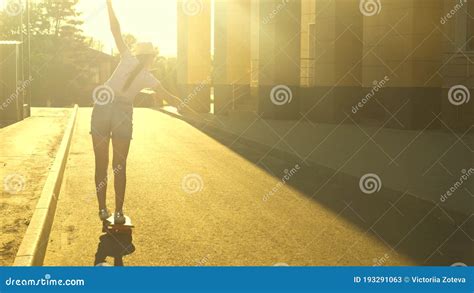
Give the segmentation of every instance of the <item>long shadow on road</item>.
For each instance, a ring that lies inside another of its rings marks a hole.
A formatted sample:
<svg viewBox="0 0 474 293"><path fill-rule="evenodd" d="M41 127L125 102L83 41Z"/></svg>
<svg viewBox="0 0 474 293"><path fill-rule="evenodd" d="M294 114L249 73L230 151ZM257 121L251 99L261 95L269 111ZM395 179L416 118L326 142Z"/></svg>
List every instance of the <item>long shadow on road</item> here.
<svg viewBox="0 0 474 293"><path fill-rule="evenodd" d="M445 209L438 204L417 198L411 194L397 191L384 187L376 194L368 195L363 193L359 186L359 178L354 177L323 166L309 165L305 164L296 156L265 147L219 130L207 127L198 123L188 121L186 122L227 147L253 164L280 180L296 165L302 166L290 179L284 182L325 207L332 210L342 218L356 225L364 232L372 235L389 247L386 257L390 257L390 252L398 252L406 255L420 265L447 266L454 264L474 265L474 252L472 243L474 223L472 216ZM374 260L374 265L383 264L383 261ZM271 200L271 195L267 195L263 200Z"/></svg>
<svg viewBox="0 0 474 293"><path fill-rule="evenodd" d="M114 266L124 266L123 258L135 252L135 247L133 244L133 239L131 234L118 234L106 233L100 236L96 255L95 256L94 266L109 266L107 259L108 257L112 258L114 262Z"/></svg>

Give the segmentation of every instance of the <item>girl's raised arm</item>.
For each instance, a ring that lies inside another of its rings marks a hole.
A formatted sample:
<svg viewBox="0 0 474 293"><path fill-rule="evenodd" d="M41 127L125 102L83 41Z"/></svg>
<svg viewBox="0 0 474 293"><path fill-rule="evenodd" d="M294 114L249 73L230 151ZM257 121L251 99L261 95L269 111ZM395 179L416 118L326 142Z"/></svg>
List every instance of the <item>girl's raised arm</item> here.
<svg viewBox="0 0 474 293"><path fill-rule="evenodd" d="M112 0L107 0L107 5L108 11L111 30L115 40L116 45L118 49L121 54L125 53L128 49L123 39L120 24L117 18L114 10L112 4Z"/></svg>

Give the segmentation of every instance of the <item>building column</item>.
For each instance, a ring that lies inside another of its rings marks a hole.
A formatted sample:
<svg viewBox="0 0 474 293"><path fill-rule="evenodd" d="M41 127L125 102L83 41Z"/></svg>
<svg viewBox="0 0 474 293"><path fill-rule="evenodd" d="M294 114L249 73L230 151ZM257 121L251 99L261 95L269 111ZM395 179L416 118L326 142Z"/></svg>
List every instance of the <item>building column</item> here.
<svg viewBox="0 0 474 293"><path fill-rule="evenodd" d="M239 110L247 103L250 98L250 81L251 53L250 48L251 2L248 0L215 1L215 23L214 56L214 91L215 113L225 113L231 110Z"/></svg>
<svg viewBox="0 0 474 293"><path fill-rule="evenodd" d="M442 59L440 72L443 78L442 83L441 103L442 117L443 121L448 124L450 128L465 131L474 124L474 64L472 61L472 51L474 48L474 21L472 18L474 11L474 3L451 0L444 0L440 29L443 31L442 38ZM453 16L452 11L457 11Z"/></svg>
<svg viewBox="0 0 474 293"><path fill-rule="evenodd" d="M352 105L360 99L361 89L362 30L363 16L360 11L359 1L345 0L316 0L307 2L315 2L306 5L311 7L315 5L313 14L307 16L310 27L306 28L309 43L306 55L312 58L313 76L303 94L302 109L307 109L305 114L315 121L330 123L339 123L345 120L351 109ZM314 25L310 24L314 19Z"/></svg>
<svg viewBox="0 0 474 293"><path fill-rule="evenodd" d="M251 9L250 13L251 19L251 26L250 30L251 38L251 66L250 70L251 72L250 76L251 80L250 86L251 94L251 98L253 105L254 112L257 112L259 99L259 90L258 86L259 78L258 71L259 73L259 51L260 39L259 35L260 31L260 9L259 4L260 0L251 0Z"/></svg>
<svg viewBox="0 0 474 293"><path fill-rule="evenodd" d="M365 99L356 115L361 119L375 121L386 127L405 129L416 129L435 128L439 127L439 121L434 117L441 112L441 91L442 79L438 71L441 66L442 53L441 32L434 26L441 21L443 1L424 1L410 0L406 1L392 0L383 1L378 14L364 17L364 43L363 80Z"/></svg>
<svg viewBox="0 0 474 293"><path fill-rule="evenodd" d="M177 69L178 81L178 85L183 102L198 112L205 113L210 112L211 98L211 46L211 0L178 0L178 64Z"/></svg>
<svg viewBox="0 0 474 293"><path fill-rule="evenodd" d="M259 96L259 114L266 118L277 119L293 119L299 117L300 89L301 21L301 0L266 0L259 2L260 15L258 76Z"/></svg>

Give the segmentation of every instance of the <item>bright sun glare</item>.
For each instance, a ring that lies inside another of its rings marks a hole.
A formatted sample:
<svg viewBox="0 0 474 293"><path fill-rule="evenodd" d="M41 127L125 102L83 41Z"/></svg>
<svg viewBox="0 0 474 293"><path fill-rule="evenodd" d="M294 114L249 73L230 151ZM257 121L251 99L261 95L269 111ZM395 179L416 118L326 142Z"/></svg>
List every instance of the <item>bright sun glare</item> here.
<svg viewBox="0 0 474 293"><path fill-rule="evenodd" d="M144 41L153 42L156 46L160 47L161 54L167 56L175 56L177 52L177 4L176 0L138 0L128 1L114 0L115 9L121 23L123 33L131 33L140 41ZM80 0L76 8L82 13L82 19L84 22L83 28L85 35L92 37L104 44L104 50L109 52L114 49L114 42L109 29L106 6L105 5L106 0ZM0 9L4 9L9 0L0 0Z"/></svg>
<svg viewBox="0 0 474 293"><path fill-rule="evenodd" d="M149 41L160 47L160 50L163 55L170 56L176 55L177 49L177 7L176 0L135 0L131 1L114 1L115 9L121 23L123 32L133 34L141 41ZM112 49L114 44L109 29L106 10L104 5L106 0L81 0L78 5L78 9L83 12L84 28L85 33L101 41L105 44L106 49Z"/></svg>

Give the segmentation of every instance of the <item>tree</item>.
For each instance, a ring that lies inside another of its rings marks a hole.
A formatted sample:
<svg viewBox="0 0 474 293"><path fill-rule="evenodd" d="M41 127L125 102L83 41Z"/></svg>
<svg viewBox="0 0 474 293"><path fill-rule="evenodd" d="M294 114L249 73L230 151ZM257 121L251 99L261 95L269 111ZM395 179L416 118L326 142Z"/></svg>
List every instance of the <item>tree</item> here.
<svg viewBox="0 0 474 293"><path fill-rule="evenodd" d="M89 59L91 40L84 36L81 27L83 23L76 8L79 0L44 0L39 2L32 3L30 7L31 41L31 65L33 78L34 104L39 105L46 105L48 100L54 105L62 106L73 103L77 96L83 94L83 86L91 83L90 77L83 74L84 68L91 67L93 60ZM26 19L26 11L21 15L12 15L3 10L0 14L0 39L21 40L21 34L26 35L27 28L26 23L20 23L21 18Z"/></svg>

